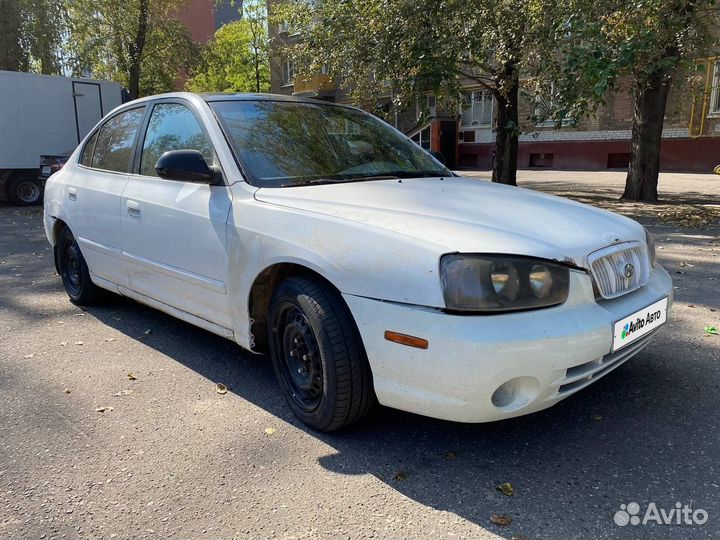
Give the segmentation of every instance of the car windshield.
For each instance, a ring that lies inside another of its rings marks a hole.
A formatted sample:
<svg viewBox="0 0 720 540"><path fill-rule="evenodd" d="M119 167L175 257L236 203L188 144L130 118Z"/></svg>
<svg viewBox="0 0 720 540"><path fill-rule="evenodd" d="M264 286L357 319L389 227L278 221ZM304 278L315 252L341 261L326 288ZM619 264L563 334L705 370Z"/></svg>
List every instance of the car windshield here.
<svg viewBox="0 0 720 540"><path fill-rule="evenodd" d="M223 128L243 171L253 185L260 187L283 187L314 184L398 178L449 176L451 172L411 140L375 117L354 109L327 104L285 101L218 101L210 103Z"/></svg>

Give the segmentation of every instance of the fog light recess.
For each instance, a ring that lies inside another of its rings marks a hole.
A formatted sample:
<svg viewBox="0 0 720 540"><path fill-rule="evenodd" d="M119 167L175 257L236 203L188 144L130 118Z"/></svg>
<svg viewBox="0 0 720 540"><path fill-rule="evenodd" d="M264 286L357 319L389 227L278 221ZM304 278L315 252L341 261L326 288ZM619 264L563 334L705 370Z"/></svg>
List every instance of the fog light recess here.
<svg viewBox="0 0 720 540"><path fill-rule="evenodd" d="M532 377L519 377L507 381L496 389L491 398L493 405L504 410L518 410L526 406L536 398L540 389L540 384L538 380Z"/></svg>

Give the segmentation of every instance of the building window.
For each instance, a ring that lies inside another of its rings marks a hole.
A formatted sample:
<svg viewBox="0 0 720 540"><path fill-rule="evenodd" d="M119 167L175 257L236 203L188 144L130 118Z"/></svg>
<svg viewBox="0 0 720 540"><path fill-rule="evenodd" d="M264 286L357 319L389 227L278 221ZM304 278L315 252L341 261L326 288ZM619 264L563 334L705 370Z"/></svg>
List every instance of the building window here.
<svg viewBox="0 0 720 540"><path fill-rule="evenodd" d="M283 85L285 86L294 85L294 66L292 60L286 58L283 62Z"/></svg>
<svg viewBox="0 0 720 540"><path fill-rule="evenodd" d="M554 84L552 81L549 85L545 85L545 88L538 88L535 97L535 109L536 127L557 127L558 121L553 118L555 114L554 105ZM570 126L574 124L574 119L565 115L560 122L562 127Z"/></svg>
<svg viewBox="0 0 720 540"><path fill-rule="evenodd" d="M720 116L720 61L716 61L714 64L714 69L713 73L711 94L710 101L709 116Z"/></svg>
<svg viewBox="0 0 720 540"><path fill-rule="evenodd" d="M491 127L493 118L493 99L492 94L488 91L475 91L464 95L461 111L461 128Z"/></svg>
<svg viewBox="0 0 720 540"><path fill-rule="evenodd" d="M419 132L411 138L412 140L424 149L429 151L431 147L431 143L430 139L431 135L431 127L429 126Z"/></svg>
<svg viewBox="0 0 720 540"><path fill-rule="evenodd" d="M437 111L436 96L424 96L424 99L418 100L416 103L416 115L417 119L421 118L422 114L427 113L428 117L434 117L437 115Z"/></svg>

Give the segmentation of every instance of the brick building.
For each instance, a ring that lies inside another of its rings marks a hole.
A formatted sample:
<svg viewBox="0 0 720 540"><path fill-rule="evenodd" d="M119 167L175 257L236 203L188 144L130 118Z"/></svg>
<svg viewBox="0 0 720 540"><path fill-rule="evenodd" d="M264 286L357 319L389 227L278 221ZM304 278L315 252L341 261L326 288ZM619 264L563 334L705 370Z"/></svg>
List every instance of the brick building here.
<svg viewBox="0 0 720 540"><path fill-rule="evenodd" d="M208 41L221 26L228 23L240 19L239 13L242 6L242 0L224 0L220 3L215 0L187 0L185 6L177 15L178 19L185 24L194 40L203 43Z"/></svg>
<svg viewBox="0 0 720 540"><path fill-rule="evenodd" d="M520 138L518 165L522 168L543 168L597 170L626 168L629 160L633 107L632 89L629 84L619 85L591 119L566 120L560 128L550 122L534 125L531 120L540 104L533 98L525 98L521 104L520 115L523 133ZM494 149L495 103L490 93L468 84L460 110L446 110L430 95L417 107L399 111L393 110L390 86L385 96L377 96L384 103L383 117L424 147L443 153L448 165L463 168L491 169ZM689 83L675 84L669 95L661 151L661 166L662 170L709 172L720 163L720 60L710 59L700 63L703 75L694 88ZM339 102L348 102L347 96L328 73L321 73L307 79L296 76L292 63L278 52L271 54L271 92L309 97ZM286 44L302 38L286 26L270 24L268 29L272 44ZM276 0L268 0L268 10Z"/></svg>

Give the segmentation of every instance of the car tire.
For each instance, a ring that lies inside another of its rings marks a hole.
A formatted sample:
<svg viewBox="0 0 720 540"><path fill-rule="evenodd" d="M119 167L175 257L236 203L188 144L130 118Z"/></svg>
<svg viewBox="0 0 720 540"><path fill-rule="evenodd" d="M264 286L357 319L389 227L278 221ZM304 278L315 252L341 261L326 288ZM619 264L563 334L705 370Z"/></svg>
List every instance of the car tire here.
<svg viewBox="0 0 720 540"><path fill-rule="evenodd" d="M81 306L89 306L101 302L105 297L105 291L97 286L92 282L87 264L73 235L68 227L64 227L59 235L55 250L58 273L60 274L64 287L72 303Z"/></svg>
<svg viewBox="0 0 720 540"><path fill-rule="evenodd" d="M41 204L43 199L43 186L41 182L34 178L28 177L17 177L10 180L7 186L7 191L8 197L13 204L20 206L29 206Z"/></svg>
<svg viewBox="0 0 720 540"><path fill-rule="evenodd" d="M366 415L376 402L369 363L357 328L347 307L336 290L322 281L293 276L281 282L272 297L268 319L268 338L271 358L277 378L286 399L294 413L302 422L319 431L333 431L357 421Z"/></svg>

